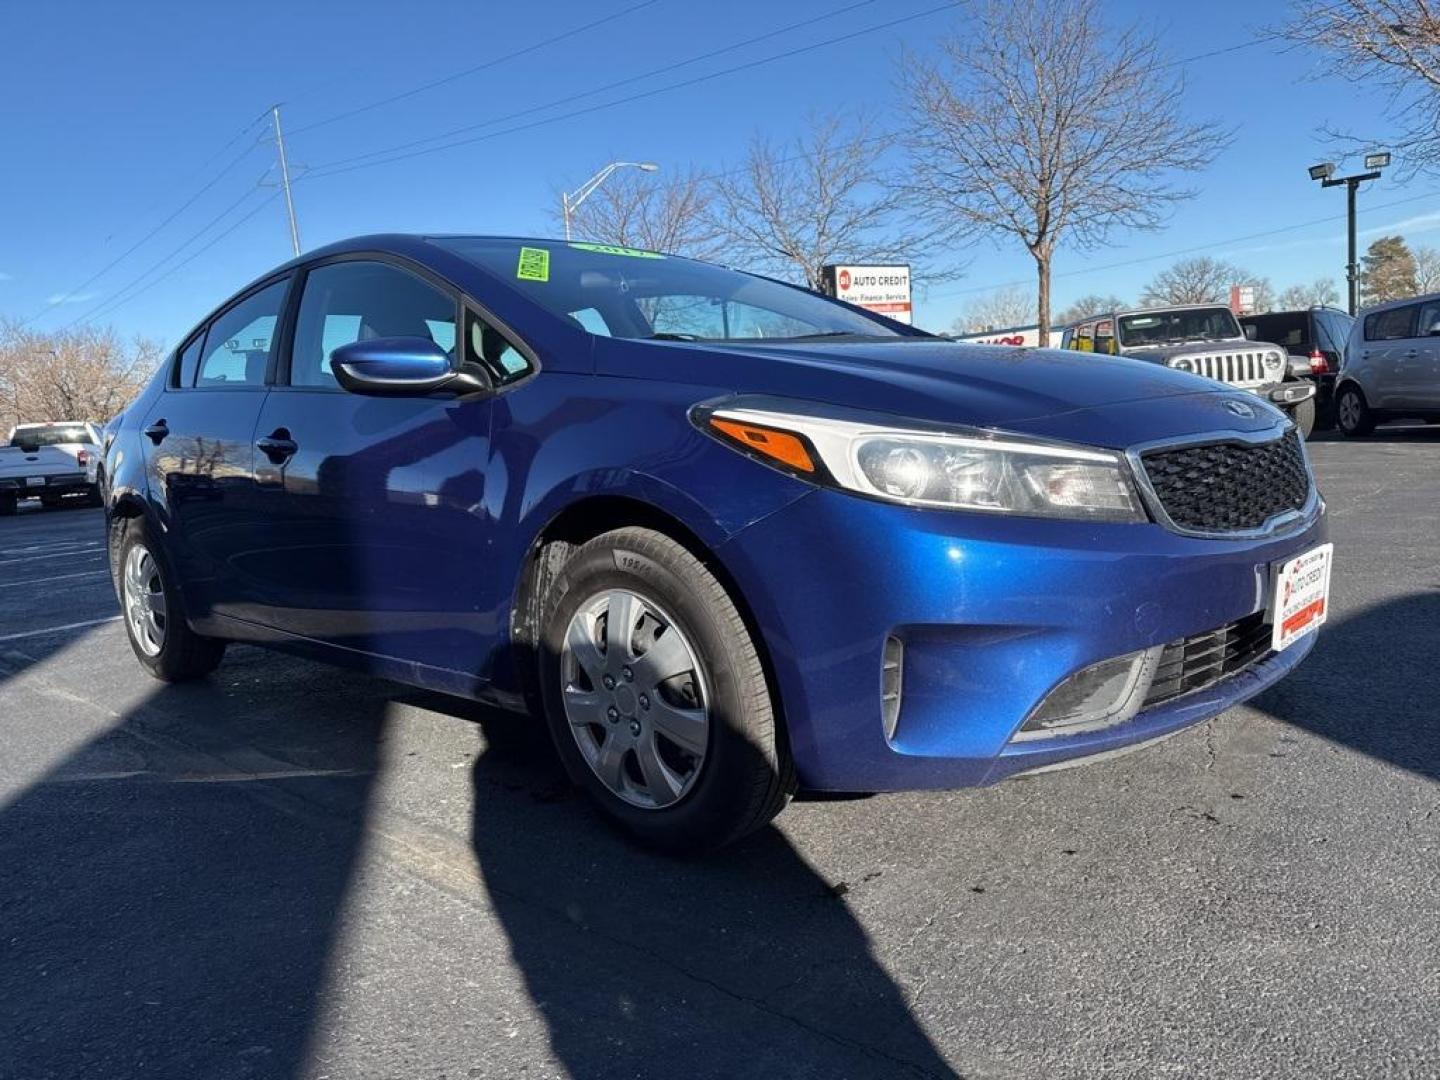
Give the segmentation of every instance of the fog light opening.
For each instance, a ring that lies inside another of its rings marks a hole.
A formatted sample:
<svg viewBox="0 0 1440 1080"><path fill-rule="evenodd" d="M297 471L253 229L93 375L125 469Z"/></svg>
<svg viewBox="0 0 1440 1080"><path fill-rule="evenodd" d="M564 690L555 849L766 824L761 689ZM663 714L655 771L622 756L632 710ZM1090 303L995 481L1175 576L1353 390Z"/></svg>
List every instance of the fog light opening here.
<svg viewBox="0 0 1440 1080"><path fill-rule="evenodd" d="M899 638L892 635L886 638L883 652L882 669L882 721L887 742L893 741L896 731L900 709L903 675L903 644Z"/></svg>
<svg viewBox="0 0 1440 1080"><path fill-rule="evenodd" d="M1070 676L1051 691L1012 738L1014 742L1102 729L1126 722L1139 712L1153 679L1164 646L1157 647L1105 660L1084 668Z"/></svg>

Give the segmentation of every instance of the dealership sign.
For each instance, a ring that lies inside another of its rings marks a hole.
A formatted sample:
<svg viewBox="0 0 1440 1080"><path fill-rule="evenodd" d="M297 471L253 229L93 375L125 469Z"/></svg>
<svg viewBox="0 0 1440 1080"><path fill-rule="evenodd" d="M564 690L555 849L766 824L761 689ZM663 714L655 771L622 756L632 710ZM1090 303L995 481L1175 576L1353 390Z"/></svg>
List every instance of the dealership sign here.
<svg viewBox="0 0 1440 1080"><path fill-rule="evenodd" d="M912 324L911 279L910 267L906 265L828 265L823 268L826 291L836 298L907 324Z"/></svg>

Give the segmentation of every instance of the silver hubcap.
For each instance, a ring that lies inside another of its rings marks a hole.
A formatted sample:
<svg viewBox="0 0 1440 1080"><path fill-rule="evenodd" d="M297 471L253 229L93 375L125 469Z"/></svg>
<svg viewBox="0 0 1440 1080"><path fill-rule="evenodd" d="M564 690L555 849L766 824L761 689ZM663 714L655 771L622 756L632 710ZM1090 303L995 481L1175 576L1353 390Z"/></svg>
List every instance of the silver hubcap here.
<svg viewBox="0 0 1440 1080"><path fill-rule="evenodd" d="M1360 416L1360 408L1358 400L1351 392L1342 396L1339 406L1339 417L1344 427L1351 428L1357 426Z"/></svg>
<svg viewBox="0 0 1440 1080"><path fill-rule="evenodd" d="M634 806L650 809L666 808L684 797L698 778L706 756L709 732L708 696L702 667L694 650L674 620L652 602L628 590L611 590L595 595L581 605L568 626L561 658L562 695L569 728L590 768L612 793Z"/></svg>
<svg viewBox="0 0 1440 1080"><path fill-rule="evenodd" d="M135 544L128 550L123 573L123 596L126 621L132 637L143 652L150 657L158 655L165 641L167 618L167 602L157 565L151 553L141 544Z"/></svg>

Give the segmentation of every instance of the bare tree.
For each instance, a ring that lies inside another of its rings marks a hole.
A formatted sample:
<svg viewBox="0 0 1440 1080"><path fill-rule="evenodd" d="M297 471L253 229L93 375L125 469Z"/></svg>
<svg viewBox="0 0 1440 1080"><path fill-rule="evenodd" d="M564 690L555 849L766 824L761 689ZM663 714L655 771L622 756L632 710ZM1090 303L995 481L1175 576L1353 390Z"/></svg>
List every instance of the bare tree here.
<svg viewBox="0 0 1440 1080"><path fill-rule="evenodd" d="M1088 316L1122 310L1129 305L1114 295L1088 294L1080 297L1054 316L1054 324L1061 327L1076 322Z"/></svg>
<svg viewBox="0 0 1440 1080"><path fill-rule="evenodd" d="M1114 28L1105 23L1098 0L964 0L965 28L941 43L941 62L905 55L901 75L911 120L909 169L900 187L922 216L953 241L980 235L1019 239L1036 262L1038 320L1042 339L1050 327L1050 266L1057 247L1067 244L1081 250L1100 245L1116 228L1158 228L1171 206L1194 195L1177 180L1208 165L1229 139L1216 125L1189 121L1182 106L1183 84L1167 65L1156 38L1138 25Z"/></svg>
<svg viewBox="0 0 1440 1080"><path fill-rule="evenodd" d="M824 265L838 262L861 263L913 262L918 255L918 240L902 228L901 199L896 191L880 183L882 162L894 139L876 133L866 120L847 127L837 115L813 119L807 134L779 148L759 135L752 142L743 166L716 179L715 225L725 238L727 258L819 289Z"/></svg>
<svg viewBox="0 0 1440 1080"><path fill-rule="evenodd" d="M1440 292L1440 249L1424 246L1418 246L1411 249L1416 269L1416 279L1419 293L1426 294Z"/></svg>
<svg viewBox="0 0 1440 1080"><path fill-rule="evenodd" d="M720 234L712 219L713 185L692 169L672 176L648 174L629 170L618 171L571 214L572 228L577 238L594 242L675 253L696 258L714 257L720 250ZM557 224L563 220L563 213L556 212Z"/></svg>
<svg viewBox="0 0 1440 1080"><path fill-rule="evenodd" d="M1184 258L1158 274L1142 289L1140 300L1142 305L1151 306L1175 304L1228 303L1231 285L1250 283L1250 275L1232 264L1206 256Z"/></svg>
<svg viewBox="0 0 1440 1080"><path fill-rule="evenodd" d="M980 297L970 303L962 314L953 324L952 331L957 334L964 334L1016 327L1028 322L1034 315L1035 301L1033 292L1017 287L1000 289Z"/></svg>
<svg viewBox="0 0 1440 1080"><path fill-rule="evenodd" d="M140 339L125 344L111 329L82 328L57 334L39 333L8 324L0 326L0 426L6 430L15 423L54 420L107 420L127 405L161 360L162 350L156 342Z"/></svg>
<svg viewBox="0 0 1440 1080"><path fill-rule="evenodd" d="M1381 92L1388 118L1396 127L1389 144L1405 168L1440 172L1440 5L1431 0L1293 0L1291 21L1275 33L1287 41L1321 50L1335 62L1326 70L1354 84ZM1339 136L1355 148L1369 145L1371 140Z"/></svg>
<svg viewBox="0 0 1440 1080"><path fill-rule="evenodd" d="M1339 291L1334 281L1327 278L1319 278L1310 284L1293 285L1286 288L1279 296L1277 303L1278 308L1285 310L1302 309L1317 306L1329 306L1339 303Z"/></svg>

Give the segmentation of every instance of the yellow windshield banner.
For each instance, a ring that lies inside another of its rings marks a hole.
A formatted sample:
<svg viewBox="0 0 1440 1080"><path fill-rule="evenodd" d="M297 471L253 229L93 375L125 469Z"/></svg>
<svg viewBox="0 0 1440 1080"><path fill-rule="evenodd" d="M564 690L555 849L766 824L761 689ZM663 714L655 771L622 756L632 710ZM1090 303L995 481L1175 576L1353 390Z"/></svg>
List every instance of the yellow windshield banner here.
<svg viewBox="0 0 1440 1080"><path fill-rule="evenodd" d="M569 244L570 248L596 253L627 257L649 259L664 259L663 255L655 252L619 246L589 243L574 242Z"/></svg>
<svg viewBox="0 0 1440 1080"><path fill-rule="evenodd" d="M523 280L542 282L548 282L549 274L550 252L546 249L527 247L521 247L516 275L518 279Z"/></svg>

